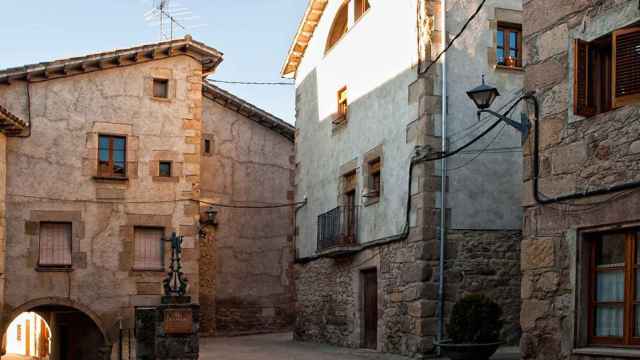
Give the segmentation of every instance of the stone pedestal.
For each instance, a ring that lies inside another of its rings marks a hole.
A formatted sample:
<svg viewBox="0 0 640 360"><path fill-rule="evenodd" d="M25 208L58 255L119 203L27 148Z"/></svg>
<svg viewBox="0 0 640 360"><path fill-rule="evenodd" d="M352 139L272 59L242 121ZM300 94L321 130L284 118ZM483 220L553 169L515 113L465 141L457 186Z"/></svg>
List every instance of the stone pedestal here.
<svg viewBox="0 0 640 360"><path fill-rule="evenodd" d="M199 340L198 335L200 314L199 305L191 304L189 297L162 297L162 305L154 307L136 307L136 346L137 360L177 360L198 359L199 349Z"/></svg>

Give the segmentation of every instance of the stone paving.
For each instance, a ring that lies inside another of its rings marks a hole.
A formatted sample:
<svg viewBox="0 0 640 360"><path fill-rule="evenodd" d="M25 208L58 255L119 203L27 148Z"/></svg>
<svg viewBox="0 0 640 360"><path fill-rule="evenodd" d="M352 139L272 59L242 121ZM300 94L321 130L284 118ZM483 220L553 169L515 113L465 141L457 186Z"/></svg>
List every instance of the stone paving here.
<svg viewBox="0 0 640 360"><path fill-rule="evenodd" d="M327 345L311 343L293 342L291 333L280 333L278 334L256 335L250 336L223 338L201 338L201 347L200 360L207 360L364 360L368 359L375 360L406 360L410 358L394 355L377 353L373 351L341 348ZM503 348L491 360L516 360L520 359L517 348Z"/></svg>

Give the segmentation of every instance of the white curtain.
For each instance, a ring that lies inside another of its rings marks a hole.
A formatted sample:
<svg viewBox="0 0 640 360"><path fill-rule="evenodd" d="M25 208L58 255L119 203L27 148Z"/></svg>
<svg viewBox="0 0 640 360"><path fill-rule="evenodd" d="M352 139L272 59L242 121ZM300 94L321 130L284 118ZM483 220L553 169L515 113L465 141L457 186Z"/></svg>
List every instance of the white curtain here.
<svg viewBox="0 0 640 360"><path fill-rule="evenodd" d="M595 332L596 336L600 336L619 337L623 336L624 310L622 306L617 307L611 306L598 306L596 310ZM611 271L609 272L599 272L597 275L597 292L596 297L598 302L620 302L624 301L624 271Z"/></svg>

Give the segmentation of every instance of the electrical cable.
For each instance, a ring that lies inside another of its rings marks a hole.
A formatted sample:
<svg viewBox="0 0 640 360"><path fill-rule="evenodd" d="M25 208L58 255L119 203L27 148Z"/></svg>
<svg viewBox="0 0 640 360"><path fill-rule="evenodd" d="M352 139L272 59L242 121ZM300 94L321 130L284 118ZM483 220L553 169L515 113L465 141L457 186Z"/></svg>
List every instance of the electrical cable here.
<svg viewBox="0 0 640 360"><path fill-rule="evenodd" d="M197 201L202 204L210 205L210 206L226 208L245 209L268 209L289 207L305 205L307 201L303 201L291 203L276 204L266 205L238 205L226 204L214 203L201 200L192 200Z"/></svg>
<svg viewBox="0 0 640 360"><path fill-rule="evenodd" d="M199 202L199 203L211 206L225 208L248 209L263 209L280 208L296 206L306 204L306 201L290 203L273 204L263 205L240 205L217 203L194 199L185 199L163 200L140 201L118 200L81 199L68 199L20 194L6 194L10 196L28 198L40 200L74 202L112 204L153 204L174 203L186 201Z"/></svg>
<svg viewBox="0 0 640 360"><path fill-rule="evenodd" d="M448 140L451 145L455 144L466 138L469 133L479 127L485 124L484 120L488 120L490 116L485 114L482 119L474 124L466 128L450 134ZM501 112L505 109L510 106L521 97L524 93L524 89L520 89L513 93L511 98L496 111ZM456 139L455 136L462 134L459 138Z"/></svg>
<svg viewBox="0 0 640 360"><path fill-rule="evenodd" d="M503 132L506 127L506 123L505 125L504 123L502 127L495 136L489 141L485 147L481 150L472 158L463 164L459 166L447 169L448 172L456 171L461 169L467 166L473 162L477 159L483 154L486 153L487 150L494 142Z"/></svg>
<svg viewBox="0 0 640 360"><path fill-rule="evenodd" d="M262 85L287 86L293 86L296 84L292 82L257 82L233 81L221 80L207 79L207 81L208 81L216 83L231 84L246 85Z"/></svg>
<svg viewBox="0 0 640 360"><path fill-rule="evenodd" d="M437 156L436 157L428 158L424 159L424 161L436 161L450 157L455 155L459 153L473 144L485 136L499 125L503 121L499 119L481 133L475 137L470 141L453 151L444 153L442 152L436 152Z"/></svg>
<svg viewBox="0 0 640 360"><path fill-rule="evenodd" d="M468 19L457 34L452 39L447 45L436 57L427 67L423 72L418 69L419 76L428 72L433 65L437 63L440 58L445 54L454 43L464 32L467 28L470 23L475 19L485 4L487 0L482 0L482 1L476 10Z"/></svg>
<svg viewBox="0 0 640 360"><path fill-rule="evenodd" d="M503 120L499 119L481 133L475 137L470 141L455 150L445 153L439 152L435 153L439 155L433 158L426 158L422 161L435 161L450 157L455 155L459 153L473 144L485 136L501 123ZM509 114L520 102L521 98L511 105L505 114Z"/></svg>

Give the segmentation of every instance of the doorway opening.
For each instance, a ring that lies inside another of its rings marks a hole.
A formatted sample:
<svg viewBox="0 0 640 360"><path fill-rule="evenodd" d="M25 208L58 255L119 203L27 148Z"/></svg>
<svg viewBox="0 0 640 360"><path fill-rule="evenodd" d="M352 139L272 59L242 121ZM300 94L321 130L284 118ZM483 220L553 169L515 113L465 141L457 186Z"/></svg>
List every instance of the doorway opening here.
<svg viewBox="0 0 640 360"><path fill-rule="evenodd" d="M18 315L8 326L2 338L2 355L1 360L72 360L105 359L110 352L110 348L106 343L104 335L93 319L83 312L71 307L51 304L49 305L42 305L26 310Z"/></svg>
<svg viewBox="0 0 640 360"><path fill-rule="evenodd" d="M363 348L377 349L378 327L378 294L377 273L377 269L374 268L361 271L362 284L363 318L363 327L364 331L363 342Z"/></svg>
<svg viewBox="0 0 640 360"><path fill-rule="evenodd" d="M51 330L46 320L35 312L23 312L11 322L6 331L3 343L6 350L6 355L2 356L2 360L26 359L43 360L49 360L51 345Z"/></svg>

